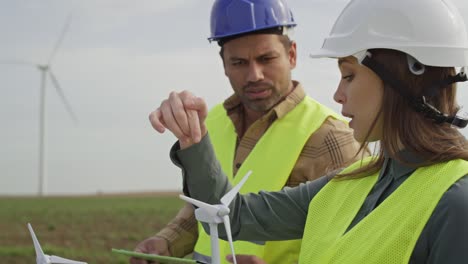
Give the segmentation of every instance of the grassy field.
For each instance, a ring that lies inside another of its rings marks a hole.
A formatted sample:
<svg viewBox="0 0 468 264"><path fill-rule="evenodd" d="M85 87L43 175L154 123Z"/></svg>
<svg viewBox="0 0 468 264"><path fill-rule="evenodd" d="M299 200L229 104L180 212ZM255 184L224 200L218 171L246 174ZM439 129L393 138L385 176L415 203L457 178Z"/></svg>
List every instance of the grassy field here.
<svg viewBox="0 0 468 264"><path fill-rule="evenodd" d="M35 263L35 254L32 241L26 223L31 223L45 253L51 255L57 255L90 263L128 263L128 258L110 252L111 248L126 249L132 250L139 241L153 234L167 223L177 212L181 207L183 203L176 195L148 195L137 196L112 196L78 197L14 198L0 198L0 263L18 264Z"/></svg>

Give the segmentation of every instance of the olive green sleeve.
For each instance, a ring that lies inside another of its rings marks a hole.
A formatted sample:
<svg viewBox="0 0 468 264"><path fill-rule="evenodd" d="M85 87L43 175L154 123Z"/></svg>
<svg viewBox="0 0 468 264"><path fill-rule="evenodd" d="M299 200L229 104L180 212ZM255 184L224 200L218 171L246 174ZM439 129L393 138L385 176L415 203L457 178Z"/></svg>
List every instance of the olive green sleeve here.
<svg viewBox="0 0 468 264"><path fill-rule="evenodd" d="M293 188L287 187L278 192L260 192L256 194L238 195L230 205L230 214L233 237L237 240L260 241L295 239L302 238L309 202L328 181L329 176L324 176L314 181L305 183ZM220 203L220 199L231 187L217 160L208 135L203 138L201 142L181 151L177 142L171 150L171 157L174 163L182 169L184 189L184 193L195 199L212 204ZM226 238L224 228L220 224L219 231L221 238ZM204 226L205 230L208 231L208 225Z"/></svg>

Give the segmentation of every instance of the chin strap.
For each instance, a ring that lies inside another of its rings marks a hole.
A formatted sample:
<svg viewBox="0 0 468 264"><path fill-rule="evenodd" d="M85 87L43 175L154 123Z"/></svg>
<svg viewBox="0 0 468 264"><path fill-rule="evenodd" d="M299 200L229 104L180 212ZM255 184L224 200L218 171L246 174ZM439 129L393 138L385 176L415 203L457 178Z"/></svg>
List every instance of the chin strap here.
<svg viewBox="0 0 468 264"><path fill-rule="evenodd" d="M435 95L437 90L448 86L456 82L464 82L468 80L464 66L458 74L454 76L450 76L443 80L434 84L427 94L419 97L415 97L410 95L405 85L399 80L391 76L382 64L379 63L372 59L372 54L367 51L362 59L358 58L361 64L369 68L377 74L384 82L389 84L392 88L408 101L409 105L417 112L422 113L425 117L433 120L437 123L448 123L459 128L465 128L468 124L468 118L456 115L452 116L443 113L430 104L426 100L426 96L431 96Z"/></svg>
<svg viewBox="0 0 468 264"><path fill-rule="evenodd" d="M462 67L459 73L453 76L449 76L445 78L445 79L435 83L432 86L426 93L425 95L429 97L431 96L435 96L437 92L439 89L443 89L450 86L452 84L458 82L464 82L468 80L465 70L465 67Z"/></svg>
<svg viewBox="0 0 468 264"><path fill-rule="evenodd" d="M437 123L448 123L459 128L465 128L468 124L468 119L457 115L452 116L448 116L448 115L441 112L433 106L426 102L425 96L422 96L418 98L412 98L410 102L411 107L416 111L422 113L424 116L433 120Z"/></svg>

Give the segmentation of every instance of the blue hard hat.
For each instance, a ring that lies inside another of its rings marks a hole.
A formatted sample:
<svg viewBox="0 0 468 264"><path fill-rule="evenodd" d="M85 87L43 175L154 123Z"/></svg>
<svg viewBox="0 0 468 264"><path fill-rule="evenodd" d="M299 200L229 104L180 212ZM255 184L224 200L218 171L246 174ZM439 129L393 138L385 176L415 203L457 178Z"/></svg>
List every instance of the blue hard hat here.
<svg viewBox="0 0 468 264"><path fill-rule="evenodd" d="M275 27L292 27L296 26L292 13L285 0L216 0L211 11L211 36L207 39L210 41L217 41L223 38Z"/></svg>

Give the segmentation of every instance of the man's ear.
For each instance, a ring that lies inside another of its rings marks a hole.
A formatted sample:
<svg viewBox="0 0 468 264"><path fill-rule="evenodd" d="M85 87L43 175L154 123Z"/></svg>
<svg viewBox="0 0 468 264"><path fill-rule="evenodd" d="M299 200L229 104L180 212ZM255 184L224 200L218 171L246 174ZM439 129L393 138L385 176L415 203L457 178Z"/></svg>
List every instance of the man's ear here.
<svg viewBox="0 0 468 264"><path fill-rule="evenodd" d="M224 73L227 78L228 76L226 71L226 67L225 67L223 62Z"/></svg>
<svg viewBox="0 0 468 264"><path fill-rule="evenodd" d="M221 48L219 52L220 57L222 61L224 72L225 76L227 76L225 64L224 55L224 48Z"/></svg>
<svg viewBox="0 0 468 264"><path fill-rule="evenodd" d="M290 68L293 69L296 67L297 57L297 48L296 43L295 41L291 41L291 47L289 48L288 57L289 55Z"/></svg>

